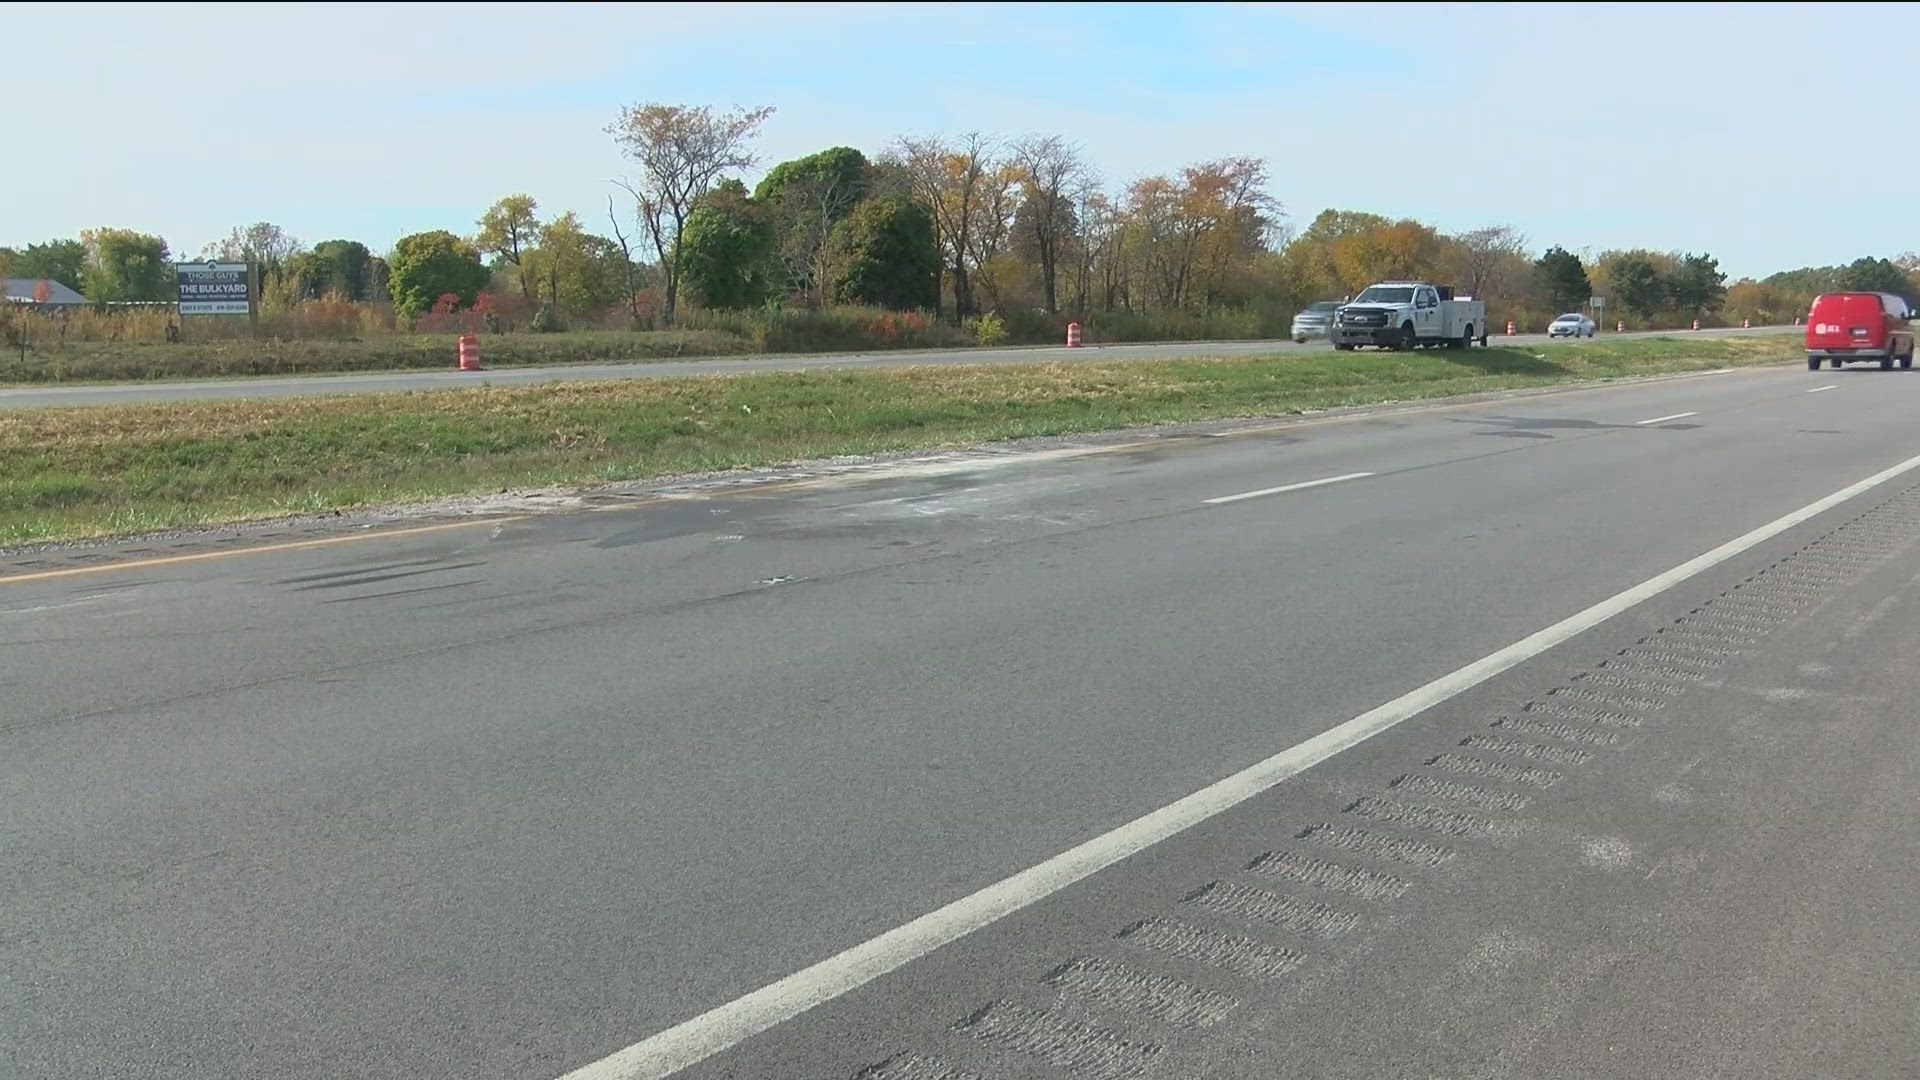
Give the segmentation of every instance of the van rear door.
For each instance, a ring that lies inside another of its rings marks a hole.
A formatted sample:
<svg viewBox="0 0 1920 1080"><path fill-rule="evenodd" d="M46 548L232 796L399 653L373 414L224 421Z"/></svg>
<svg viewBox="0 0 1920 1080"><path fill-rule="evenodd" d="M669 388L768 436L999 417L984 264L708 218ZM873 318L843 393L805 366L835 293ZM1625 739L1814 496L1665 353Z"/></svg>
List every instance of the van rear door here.
<svg viewBox="0 0 1920 1080"><path fill-rule="evenodd" d="M1873 293L1840 293L1823 295L1815 299L1808 317L1806 344L1807 350L1834 353L1861 352L1876 353L1885 350L1887 337L1886 314L1880 295Z"/></svg>

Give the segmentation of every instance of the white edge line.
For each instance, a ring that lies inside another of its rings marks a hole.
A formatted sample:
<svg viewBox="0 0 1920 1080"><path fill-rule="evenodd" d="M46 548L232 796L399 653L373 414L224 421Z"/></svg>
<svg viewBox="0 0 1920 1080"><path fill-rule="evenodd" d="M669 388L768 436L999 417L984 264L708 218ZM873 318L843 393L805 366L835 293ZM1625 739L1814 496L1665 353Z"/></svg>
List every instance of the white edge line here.
<svg viewBox="0 0 1920 1080"><path fill-rule="evenodd" d="M1815 393L1834 389L1838 388L1839 384L1832 384L1807 390L1807 393Z"/></svg>
<svg viewBox="0 0 1920 1080"><path fill-rule="evenodd" d="M1320 486L1356 479L1374 476L1374 472L1357 472L1275 487L1212 498L1203 501L1207 504L1223 504L1258 497Z"/></svg>
<svg viewBox="0 0 1920 1080"><path fill-rule="evenodd" d="M1699 415L1697 411L1690 411L1636 422L1636 426L1642 426L1661 423L1665 422Z"/></svg>
<svg viewBox="0 0 1920 1080"><path fill-rule="evenodd" d="M892 930L566 1074L559 1080L661 1080L831 999L840 996L1268 790L1283 781L1497 675L1841 503L1920 466L1917 455L1785 515L1437 679L1204 788Z"/></svg>

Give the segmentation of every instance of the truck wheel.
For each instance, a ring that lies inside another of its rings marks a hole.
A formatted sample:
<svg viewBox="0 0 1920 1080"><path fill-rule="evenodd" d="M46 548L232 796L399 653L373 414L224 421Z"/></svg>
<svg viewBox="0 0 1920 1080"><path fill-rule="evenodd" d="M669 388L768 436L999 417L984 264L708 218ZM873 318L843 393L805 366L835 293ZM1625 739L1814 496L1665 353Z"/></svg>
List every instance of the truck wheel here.
<svg viewBox="0 0 1920 1080"><path fill-rule="evenodd" d="M1807 360L1809 370L1814 371L1820 370L1821 366L1821 360L1819 357L1811 356Z"/></svg>
<svg viewBox="0 0 1920 1080"><path fill-rule="evenodd" d="M1829 360L1831 368L1836 369L1842 369L1845 362L1843 358L1839 357L1833 357Z"/></svg>
<svg viewBox="0 0 1920 1080"><path fill-rule="evenodd" d="M1401 332L1401 340L1396 349L1410 351L1417 349L1418 344L1418 338L1412 323L1402 325Z"/></svg>
<svg viewBox="0 0 1920 1080"><path fill-rule="evenodd" d="M1883 371L1893 369L1894 357L1891 353L1880 358L1880 367Z"/></svg>
<svg viewBox="0 0 1920 1080"><path fill-rule="evenodd" d="M1356 347L1352 344L1348 343L1334 342L1334 348L1338 351L1351 351Z"/></svg>
<svg viewBox="0 0 1920 1080"><path fill-rule="evenodd" d="M1457 342L1450 343L1453 347L1461 349L1466 349L1472 346L1474 338L1474 327L1469 323L1464 329L1462 336Z"/></svg>

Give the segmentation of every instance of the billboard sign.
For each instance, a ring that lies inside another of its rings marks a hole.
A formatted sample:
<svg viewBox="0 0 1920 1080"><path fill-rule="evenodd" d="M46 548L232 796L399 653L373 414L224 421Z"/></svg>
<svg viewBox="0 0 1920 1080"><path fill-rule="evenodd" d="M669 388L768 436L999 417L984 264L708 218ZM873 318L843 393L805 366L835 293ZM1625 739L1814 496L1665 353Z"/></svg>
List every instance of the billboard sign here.
<svg viewBox="0 0 1920 1080"><path fill-rule="evenodd" d="M251 309L248 264L241 262L196 262L175 264L178 286L178 309L180 314L249 314Z"/></svg>

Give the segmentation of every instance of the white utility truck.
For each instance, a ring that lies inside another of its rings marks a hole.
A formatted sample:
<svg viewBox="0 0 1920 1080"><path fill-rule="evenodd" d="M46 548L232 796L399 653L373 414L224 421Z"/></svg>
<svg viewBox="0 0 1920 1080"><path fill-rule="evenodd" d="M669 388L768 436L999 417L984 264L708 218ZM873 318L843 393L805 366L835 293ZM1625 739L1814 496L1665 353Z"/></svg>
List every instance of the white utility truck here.
<svg viewBox="0 0 1920 1080"><path fill-rule="evenodd" d="M1483 347L1487 342L1486 310L1484 301L1454 296L1452 288L1425 282L1386 281L1368 287L1336 310L1329 336L1336 349L1347 350L1366 344L1392 349L1411 349L1432 344L1465 349L1477 340Z"/></svg>

